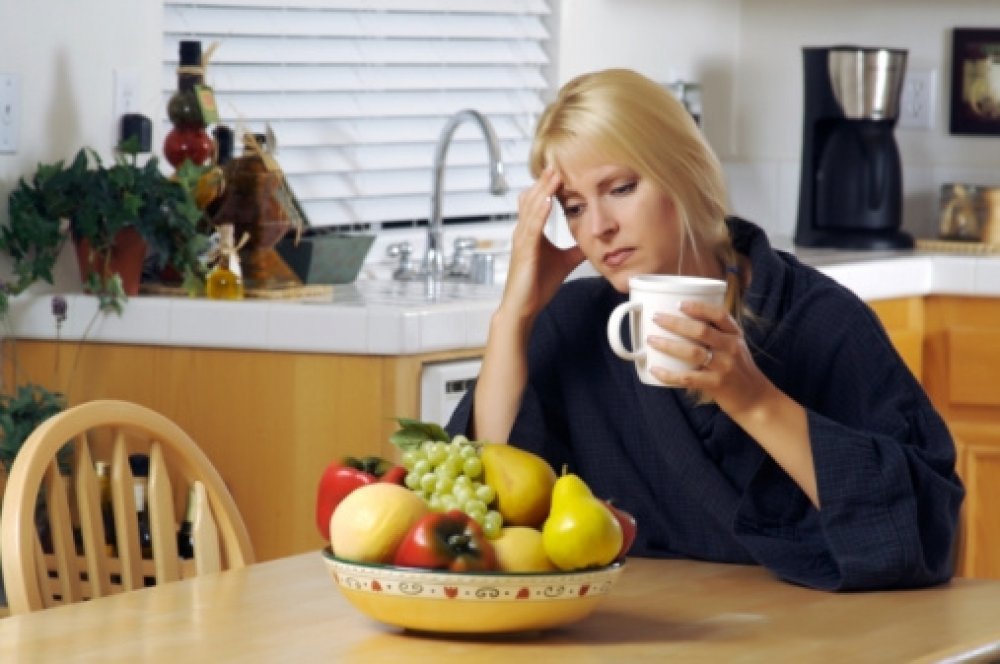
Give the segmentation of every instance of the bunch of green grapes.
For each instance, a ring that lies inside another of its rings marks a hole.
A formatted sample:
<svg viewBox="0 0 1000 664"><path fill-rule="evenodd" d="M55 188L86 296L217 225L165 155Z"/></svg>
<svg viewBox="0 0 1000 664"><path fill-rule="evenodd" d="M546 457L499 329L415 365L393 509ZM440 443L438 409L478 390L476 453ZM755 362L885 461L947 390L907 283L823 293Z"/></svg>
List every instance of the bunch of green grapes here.
<svg viewBox="0 0 1000 664"><path fill-rule="evenodd" d="M442 512L457 509L463 511L479 523L488 538L498 537L502 527L502 517L498 510L488 508L496 497L495 489L483 482L483 464L479 456L479 448L462 435L457 435L449 442L429 440L402 452L401 462L408 472L405 479L406 486L425 499L432 510Z"/></svg>

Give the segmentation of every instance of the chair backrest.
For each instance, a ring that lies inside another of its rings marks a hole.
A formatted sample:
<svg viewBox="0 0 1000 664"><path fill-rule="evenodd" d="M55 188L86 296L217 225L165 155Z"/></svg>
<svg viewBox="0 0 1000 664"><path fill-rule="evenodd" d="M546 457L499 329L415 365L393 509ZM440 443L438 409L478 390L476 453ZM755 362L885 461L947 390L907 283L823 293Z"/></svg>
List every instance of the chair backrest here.
<svg viewBox="0 0 1000 664"><path fill-rule="evenodd" d="M10 469L0 514L0 555L10 611L17 614L98 597L209 572L246 566L255 560L248 533L232 497L215 468L193 440L174 422L147 407L125 401L99 400L72 407L46 420L28 437ZM133 454L148 461L146 510L141 514L137 509L137 482L129 462ZM186 514L192 515L193 559L178 554L178 530ZM100 459L110 464L109 478L99 478L94 464ZM141 544L141 533L148 531L152 546Z"/></svg>

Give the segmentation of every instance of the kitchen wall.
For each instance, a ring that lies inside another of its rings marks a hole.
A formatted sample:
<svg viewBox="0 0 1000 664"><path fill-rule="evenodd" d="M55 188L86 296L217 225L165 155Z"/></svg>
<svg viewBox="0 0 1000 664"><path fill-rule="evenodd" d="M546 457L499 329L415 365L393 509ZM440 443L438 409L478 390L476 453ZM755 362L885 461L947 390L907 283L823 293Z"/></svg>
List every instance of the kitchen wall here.
<svg viewBox="0 0 1000 664"><path fill-rule="evenodd" d="M932 130L896 129L903 165L904 189L904 227L920 236L936 234L939 186L949 181L1000 185L1000 137L954 137L947 132L951 32L952 27L1000 27L1000 3L983 0L796 0L587 0L562 0L562 26L560 34L560 81L590 69L612 66L632 67L658 80L671 80L671 71L703 83L705 133L727 167L733 211L760 222L773 234L790 236L794 230L798 191L802 112L801 47L848 43L908 49L910 67L936 71L934 126Z"/></svg>
<svg viewBox="0 0 1000 664"><path fill-rule="evenodd" d="M727 147L735 142L730 110L734 107L734 79L740 41L741 0L571 0L560 0L558 66L560 84L579 74L598 69L624 67L635 69L660 82L667 83L680 79L699 82L702 86L704 129L721 157L728 157Z"/></svg>
<svg viewBox="0 0 1000 664"><path fill-rule="evenodd" d="M37 164L72 158L84 144L98 150L104 160L112 159L115 131L112 109L114 69L131 68L139 74L138 111L155 118L162 106L161 57L161 8L155 0L0 0L0 72L17 74L20 86L20 114L17 153L0 155L0 223L7 223L7 195L20 177L33 173ZM66 251L57 269L57 281L69 288L80 283L73 259Z"/></svg>
<svg viewBox="0 0 1000 664"><path fill-rule="evenodd" d="M951 180L1000 183L1000 138L951 136L946 132L950 30L954 26L1000 26L1000 3L987 0L838 0L553 0L558 3L558 52L554 54L558 83L584 71L613 66L633 67L664 83L678 77L702 83L706 135L727 165L734 211L756 220L775 234L790 234L794 226L801 130L801 46L850 42L908 48L912 65L937 70L935 127L931 130L898 129L906 193L905 226L920 235L934 234L938 185ZM33 171L38 162L70 158L81 145L93 145L109 160L113 143L112 94L115 69L133 69L140 75L139 111L155 117L161 108L160 4L150 0L0 0L0 72L18 74L22 91L18 153L0 155L0 195L4 198L19 176ZM0 207L0 223L6 219L6 205Z"/></svg>
<svg viewBox="0 0 1000 664"><path fill-rule="evenodd" d="M0 0L0 72L18 74L21 91L19 145L16 154L0 154L0 180L6 193L19 176L34 169L37 163L70 157L84 144L93 146L110 159L114 135L114 122L112 118L113 74L115 69L133 68L140 76L140 111L150 115L159 113L162 100L160 28L161 12L158 2L126 0Z"/></svg>

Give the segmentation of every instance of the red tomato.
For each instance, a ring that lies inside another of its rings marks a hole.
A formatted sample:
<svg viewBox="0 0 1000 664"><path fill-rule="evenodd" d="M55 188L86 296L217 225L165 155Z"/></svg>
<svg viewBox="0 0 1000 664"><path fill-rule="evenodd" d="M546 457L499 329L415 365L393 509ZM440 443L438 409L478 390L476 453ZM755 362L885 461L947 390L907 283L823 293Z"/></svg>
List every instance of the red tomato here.
<svg viewBox="0 0 1000 664"><path fill-rule="evenodd" d="M430 513L415 524L401 542L395 555L394 564L400 566L447 570L459 572L497 570L498 566L495 550L476 521L459 509L441 513Z"/></svg>

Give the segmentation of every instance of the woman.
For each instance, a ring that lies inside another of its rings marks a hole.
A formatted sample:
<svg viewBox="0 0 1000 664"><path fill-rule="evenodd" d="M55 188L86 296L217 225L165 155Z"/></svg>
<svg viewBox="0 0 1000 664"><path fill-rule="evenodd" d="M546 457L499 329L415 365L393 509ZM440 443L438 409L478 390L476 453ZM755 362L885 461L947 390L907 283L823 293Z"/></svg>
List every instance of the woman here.
<svg viewBox="0 0 1000 664"><path fill-rule="evenodd" d="M954 471L955 450L948 431L868 307L849 291L787 254L772 249L760 228L727 215L720 165L684 108L656 83L628 70L609 70L578 77L566 85L540 119L530 160L536 183L521 195L506 289L491 323L480 379L453 416L449 428L482 440L510 441L580 475L600 498L611 498L637 518L640 531L631 555L683 557L763 565L790 582L831 590L913 587L942 582L951 576L951 553L963 489ZM684 316L661 312L656 323L682 340L651 336L648 345L692 362L698 369L674 373L655 368L656 377L687 389L654 388L640 383L633 365L614 356L606 340L606 322L613 308L627 298L629 277L641 273L687 274L727 280L727 306L683 305ZM559 250L542 233L554 199L561 205L576 246ZM563 281L585 258L601 276Z"/></svg>

